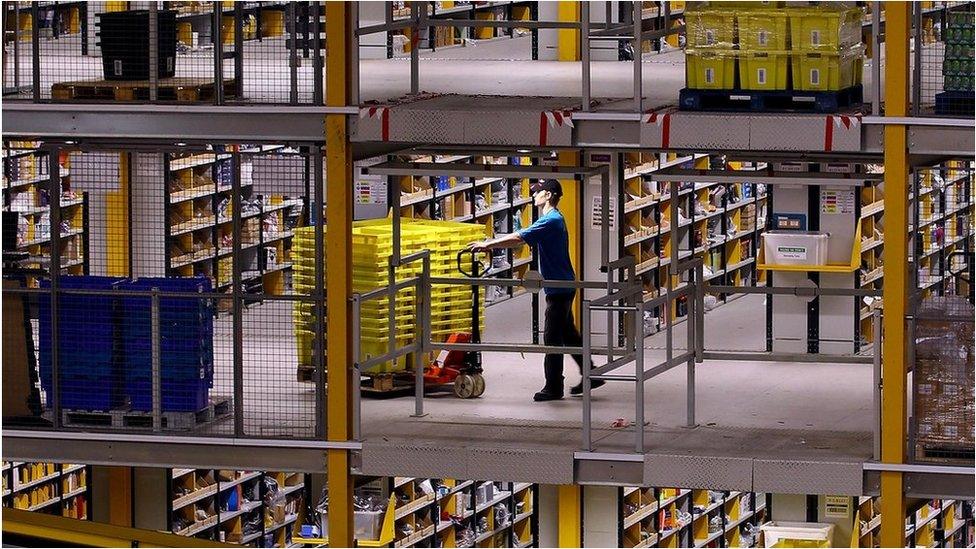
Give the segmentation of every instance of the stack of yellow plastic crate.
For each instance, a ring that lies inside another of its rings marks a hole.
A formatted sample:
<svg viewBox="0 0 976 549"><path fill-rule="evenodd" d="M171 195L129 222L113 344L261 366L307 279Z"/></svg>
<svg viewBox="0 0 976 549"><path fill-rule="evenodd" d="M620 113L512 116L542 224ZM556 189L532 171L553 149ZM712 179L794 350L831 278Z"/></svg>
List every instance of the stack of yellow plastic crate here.
<svg viewBox="0 0 976 549"><path fill-rule="evenodd" d="M799 90L804 91L838 91L861 83L864 49L861 39L862 10L844 2L820 3L791 2L784 8L781 2L699 2L686 12L687 34L686 69L687 87L691 89L737 89L763 91ZM792 87L788 74L792 68Z"/></svg>
<svg viewBox="0 0 976 549"><path fill-rule="evenodd" d="M794 89L806 91L837 91L862 83L864 46L861 40L863 10L859 8L847 8L846 3L826 3L816 8L800 8L788 10L792 44L792 72Z"/></svg>
<svg viewBox="0 0 976 549"><path fill-rule="evenodd" d="M485 238L485 225L427 220L401 219L400 254L405 255L426 249L431 251L431 276L458 278L456 255L467 243ZM390 334L387 296L367 301L361 305L360 360L379 356L389 351L390 337L396 337L396 347L403 347L416 339L417 299L415 287L400 289L395 298L395 332ZM392 255L393 237L391 219L354 222L352 240L353 292L364 293L388 285L388 258ZM472 292L469 286L433 285L431 289L431 327L434 338L444 338L452 332L471 332ZM297 293L309 293L314 287L314 227L297 228L293 240L294 286ZM293 311L299 364L311 364L315 318L312 304L299 303ZM421 274L422 265L419 261L396 268L398 282ZM381 373L402 370L407 366L406 357L401 357L395 365L389 362L371 369L366 373ZM484 303L484 289L479 292L479 302ZM483 314L478 321L483 325Z"/></svg>

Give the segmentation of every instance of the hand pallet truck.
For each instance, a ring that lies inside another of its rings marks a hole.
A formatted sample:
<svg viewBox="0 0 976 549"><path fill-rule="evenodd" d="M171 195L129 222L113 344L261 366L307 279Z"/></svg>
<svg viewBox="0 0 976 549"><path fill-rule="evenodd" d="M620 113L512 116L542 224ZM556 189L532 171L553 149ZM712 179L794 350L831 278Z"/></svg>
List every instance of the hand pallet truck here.
<svg viewBox="0 0 976 549"><path fill-rule="evenodd" d="M460 351L452 350L443 352L424 370L424 386L432 387L452 385L455 396L463 399L480 397L485 392L481 353L476 351ZM471 333L462 332L450 334L447 343L480 343L480 318L479 286L472 285L472 302ZM487 271L487 267L478 261L476 252L469 250L463 250L457 253L457 267L459 272L469 278L481 278ZM470 271L465 271L462 259L469 254L472 262Z"/></svg>

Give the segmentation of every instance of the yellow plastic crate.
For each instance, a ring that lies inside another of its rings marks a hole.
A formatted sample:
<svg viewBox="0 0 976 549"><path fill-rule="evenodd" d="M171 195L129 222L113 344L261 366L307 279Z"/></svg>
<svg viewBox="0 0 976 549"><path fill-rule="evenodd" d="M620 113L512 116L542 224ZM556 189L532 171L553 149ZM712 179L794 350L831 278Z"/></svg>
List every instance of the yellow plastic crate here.
<svg viewBox="0 0 976 549"><path fill-rule="evenodd" d="M736 52L732 50L695 50L689 49L686 53L686 79L687 87L693 89L733 89L735 85Z"/></svg>
<svg viewBox="0 0 976 549"><path fill-rule="evenodd" d="M777 51L788 50L790 46L789 21L788 11L767 9L763 10L743 10L737 16L739 50L744 52L763 51Z"/></svg>
<svg viewBox="0 0 976 549"><path fill-rule="evenodd" d="M795 9L789 10L790 28L792 44L792 50L801 52L816 51L822 51L838 53L850 47L861 43L862 21L863 12L859 9L847 9L842 11L830 9L830 4L826 4L820 9Z"/></svg>
<svg viewBox="0 0 976 549"><path fill-rule="evenodd" d="M740 52L738 58L741 88L748 90L786 90L788 83L788 75L790 55L788 51L771 51L767 52Z"/></svg>
<svg viewBox="0 0 976 549"><path fill-rule="evenodd" d="M725 9L707 8L701 10L689 11L685 13L687 40L687 48L733 49L736 45L736 17L735 12Z"/></svg>
<svg viewBox="0 0 976 549"><path fill-rule="evenodd" d="M792 72L794 89L805 91L838 91L853 86L856 79L859 84L863 67L863 47L849 49L842 53L792 53Z"/></svg>

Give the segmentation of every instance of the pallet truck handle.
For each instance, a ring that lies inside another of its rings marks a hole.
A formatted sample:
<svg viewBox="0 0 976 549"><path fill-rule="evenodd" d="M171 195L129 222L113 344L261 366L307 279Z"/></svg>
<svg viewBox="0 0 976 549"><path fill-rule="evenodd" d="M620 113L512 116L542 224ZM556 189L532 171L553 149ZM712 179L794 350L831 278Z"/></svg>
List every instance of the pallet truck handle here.
<svg viewBox="0 0 976 549"><path fill-rule="evenodd" d="M484 275L487 271L487 269L482 270L483 265L477 260L477 256L478 252L469 249L465 249L458 252L456 259L457 263L457 268L460 273L470 278L478 278ZM466 255L471 255L471 270L467 272L464 268L462 259ZM481 252L485 254L489 252Z"/></svg>

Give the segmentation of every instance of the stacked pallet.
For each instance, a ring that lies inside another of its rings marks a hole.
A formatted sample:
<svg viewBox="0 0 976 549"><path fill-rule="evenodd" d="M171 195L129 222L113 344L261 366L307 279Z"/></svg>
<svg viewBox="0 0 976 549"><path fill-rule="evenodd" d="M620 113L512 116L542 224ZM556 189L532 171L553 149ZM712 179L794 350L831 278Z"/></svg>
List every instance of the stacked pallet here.
<svg viewBox="0 0 976 549"><path fill-rule="evenodd" d="M122 292L159 290L159 361L163 412L198 412L209 406L209 393L213 380L213 303L207 298L175 297L165 292L211 292L210 280L202 277L125 279L93 276L65 276L60 279L60 288L71 293L60 293L57 330L60 404L62 410L147 412L152 410L152 297L126 295ZM49 407L53 405L53 371L54 338L50 294L41 294L39 301L39 358L41 385L46 394ZM49 287L49 283L43 280L42 287Z"/></svg>
<svg viewBox="0 0 976 549"><path fill-rule="evenodd" d="M457 254L470 242L484 238L485 225L413 219L401 219L400 254L405 255L428 249L430 253L431 277L457 277ZM395 330L391 333L389 326L389 298L384 297L364 302L361 308L360 361L388 353L392 337L397 347L404 347L416 339L417 297L414 286L400 289L395 296ZM391 219L354 222L352 240L353 292L365 293L388 285L388 262L393 250L393 236ZM471 331L472 291L469 287L434 285L431 289L431 325L433 337L443 339L452 333ZM298 294L310 294L315 286L315 264L314 227L297 228L293 242L294 286ZM293 312L296 341L300 366L311 366L316 322L313 303L299 302ZM396 280L401 281L421 275L422 265L419 261L396 268ZM391 361L377 366L363 373L391 373L407 368L407 357L401 357L395 364ZM479 303L483 303L485 290L479 289Z"/></svg>
<svg viewBox="0 0 976 549"><path fill-rule="evenodd" d="M695 109L712 97L705 91L768 92L743 105L751 110L772 110L782 106L800 108L788 101L788 95L773 92L816 92L837 93L858 88L862 82L864 46L861 41L861 10L846 3L827 3L806 7L779 7L777 2L706 2L687 12L686 90L682 92L682 107ZM858 94L846 93L845 101L860 100ZM743 98L726 98L727 106L736 106L735 101Z"/></svg>

